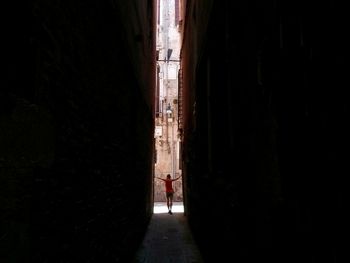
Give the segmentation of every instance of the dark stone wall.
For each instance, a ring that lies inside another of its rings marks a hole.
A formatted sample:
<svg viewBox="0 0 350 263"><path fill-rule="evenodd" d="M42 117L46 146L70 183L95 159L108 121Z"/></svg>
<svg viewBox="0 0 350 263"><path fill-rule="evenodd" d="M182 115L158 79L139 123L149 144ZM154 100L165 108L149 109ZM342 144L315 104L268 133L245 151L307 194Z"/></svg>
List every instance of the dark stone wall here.
<svg viewBox="0 0 350 263"><path fill-rule="evenodd" d="M213 3L208 25L197 22L205 20L199 5L189 4L185 24L184 46L182 51L183 63L185 105L183 149L184 178L187 189L186 200L188 214L191 226L207 262L250 262L260 261L273 262L344 262L345 248L341 242L346 225L344 200L346 195L345 178L349 171L349 102L346 98L348 47L346 32L344 7L331 1L322 4L316 1L255 1L246 3L227 0Z"/></svg>
<svg viewBox="0 0 350 263"><path fill-rule="evenodd" d="M153 135L153 82L154 70L153 5L152 1L142 4L137 3L129 12L129 17L122 17L119 1L42 1L37 0L18 7L15 2L3 8L6 21L2 38L1 63L5 69L5 77L1 80L0 103L0 262L128 262L138 245L151 215ZM136 20L143 28L130 26ZM136 37L135 30L139 34L144 34L145 38Z"/></svg>

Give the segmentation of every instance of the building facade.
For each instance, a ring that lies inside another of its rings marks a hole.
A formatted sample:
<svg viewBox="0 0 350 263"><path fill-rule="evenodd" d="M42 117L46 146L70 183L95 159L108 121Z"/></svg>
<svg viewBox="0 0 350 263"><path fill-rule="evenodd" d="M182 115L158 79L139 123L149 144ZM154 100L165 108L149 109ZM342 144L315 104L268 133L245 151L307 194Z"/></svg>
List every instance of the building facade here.
<svg viewBox="0 0 350 263"><path fill-rule="evenodd" d="M180 35L180 0L157 0L157 64L155 106L155 176L165 178L168 173L172 178L176 178L181 175L180 158L180 141L178 121L179 114L179 105L178 90L180 66L179 57L181 44ZM154 185L154 201L165 201L164 188L163 182L159 180L155 180ZM182 181L180 180L174 182L174 201L182 201Z"/></svg>

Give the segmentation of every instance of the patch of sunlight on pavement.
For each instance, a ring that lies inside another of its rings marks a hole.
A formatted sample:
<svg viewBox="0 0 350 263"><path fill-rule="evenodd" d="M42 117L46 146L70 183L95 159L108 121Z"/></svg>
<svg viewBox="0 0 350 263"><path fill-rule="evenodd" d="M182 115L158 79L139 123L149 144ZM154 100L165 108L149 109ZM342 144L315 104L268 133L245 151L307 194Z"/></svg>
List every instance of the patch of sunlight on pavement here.
<svg viewBox="0 0 350 263"><path fill-rule="evenodd" d="M166 202L155 202L154 205L154 214L167 213L168 213L168 211L167 207ZM174 213L184 213L184 209L183 202L173 202L172 211Z"/></svg>

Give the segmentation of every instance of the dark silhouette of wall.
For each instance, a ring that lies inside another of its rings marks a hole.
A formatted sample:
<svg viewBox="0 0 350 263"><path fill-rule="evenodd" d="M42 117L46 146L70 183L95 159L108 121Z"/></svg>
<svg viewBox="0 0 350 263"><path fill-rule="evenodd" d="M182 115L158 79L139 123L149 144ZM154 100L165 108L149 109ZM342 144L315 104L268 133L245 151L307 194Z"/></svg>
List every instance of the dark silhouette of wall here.
<svg viewBox="0 0 350 263"><path fill-rule="evenodd" d="M349 159L349 103L345 96L347 55L349 42L346 38L345 16L343 7L332 2L300 1L228 1L187 1L182 56L184 111L183 155L186 210L197 240L208 262L255 262L259 261L274 262L342 262L346 249L341 243L345 226L345 175L349 174L347 163ZM208 15L209 4L213 7Z"/></svg>
<svg viewBox="0 0 350 263"><path fill-rule="evenodd" d="M152 1L134 6L130 2L121 4L117 1L39 1L30 1L24 6L3 6L7 20L3 34L2 63L6 70L1 86L0 101L0 262L128 262L143 235L152 211L151 201L152 197L153 111L154 42L153 35L153 8ZM126 8L128 16L122 13Z"/></svg>

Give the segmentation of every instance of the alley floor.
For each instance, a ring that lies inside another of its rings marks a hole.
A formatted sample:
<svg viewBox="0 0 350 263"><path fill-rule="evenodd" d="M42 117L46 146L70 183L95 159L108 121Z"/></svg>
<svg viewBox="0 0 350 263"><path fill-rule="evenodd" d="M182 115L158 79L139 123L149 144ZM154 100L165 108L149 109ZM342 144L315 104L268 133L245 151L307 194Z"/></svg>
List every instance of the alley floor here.
<svg viewBox="0 0 350 263"><path fill-rule="evenodd" d="M203 261L197 246L193 238L188 225L186 217L183 212L183 205L179 202L175 202L173 206L173 214L171 215L167 213L166 203L155 203L154 208L154 213L152 216L147 232L141 245L135 257L134 263L202 263Z"/></svg>

